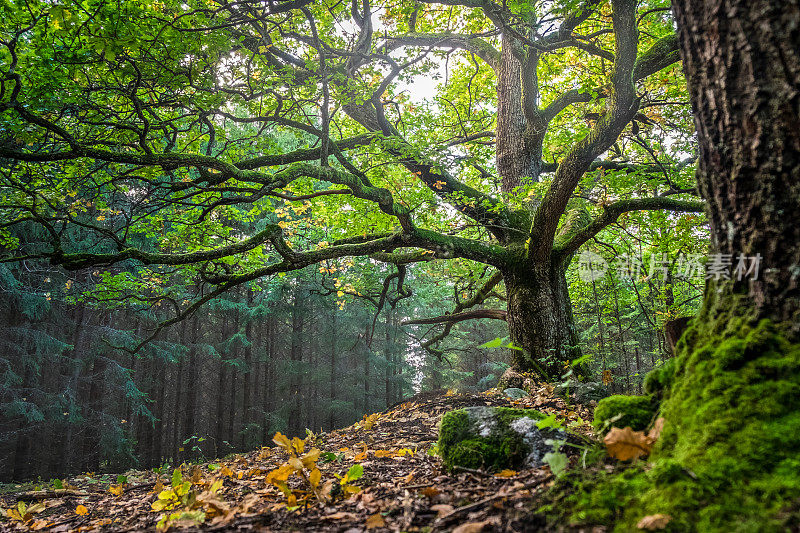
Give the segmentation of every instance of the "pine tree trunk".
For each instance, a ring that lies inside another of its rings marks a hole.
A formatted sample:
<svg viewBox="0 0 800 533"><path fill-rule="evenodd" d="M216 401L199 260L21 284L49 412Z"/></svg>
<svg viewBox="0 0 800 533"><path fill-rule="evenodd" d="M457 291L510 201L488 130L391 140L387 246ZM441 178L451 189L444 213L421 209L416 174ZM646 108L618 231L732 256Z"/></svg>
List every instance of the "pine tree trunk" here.
<svg viewBox="0 0 800 533"><path fill-rule="evenodd" d="M329 394L329 401L333 405L337 398L336 387L338 379L337 372L337 327L336 313L335 310L329 314L331 323L330 328L331 334L330 347ZM329 411L328 424L329 429L335 428L336 416L336 409L332 406Z"/></svg>
<svg viewBox="0 0 800 533"><path fill-rule="evenodd" d="M301 418L301 401L300 388L301 382L300 369L303 353L304 326L301 281L298 275L297 285L294 289L292 308L292 321L290 354L290 387L289 392L290 398L289 425L291 436L301 436L303 428Z"/></svg>

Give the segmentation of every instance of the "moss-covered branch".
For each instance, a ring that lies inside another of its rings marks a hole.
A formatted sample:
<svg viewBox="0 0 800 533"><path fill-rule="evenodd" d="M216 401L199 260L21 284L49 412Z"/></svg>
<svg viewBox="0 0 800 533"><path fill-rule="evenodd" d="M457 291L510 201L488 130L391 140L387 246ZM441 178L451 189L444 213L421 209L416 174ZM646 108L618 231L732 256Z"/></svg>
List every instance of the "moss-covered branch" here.
<svg viewBox="0 0 800 533"><path fill-rule="evenodd" d="M593 220L588 224L573 233L569 239L554 247L555 255L567 256L577 251L580 246L599 233L602 229L616 221L621 214L629 211L652 210L665 210L675 212L703 212L705 208L705 203L697 201L686 201L665 197L656 197L652 198L641 198L621 200L604 207L604 213Z"/></svg>

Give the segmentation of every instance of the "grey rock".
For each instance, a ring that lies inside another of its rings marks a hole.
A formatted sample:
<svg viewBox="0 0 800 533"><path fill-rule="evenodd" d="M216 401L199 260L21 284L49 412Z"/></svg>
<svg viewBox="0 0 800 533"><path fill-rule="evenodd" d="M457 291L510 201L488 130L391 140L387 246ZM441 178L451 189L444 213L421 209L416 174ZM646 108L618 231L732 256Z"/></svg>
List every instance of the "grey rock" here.
<svg viewBox="0 0 800 533"><path fill-rule="evenodd" d="M593 401L598 401L606 397L610 396L606 386L599 382L582 382L572 380L559 384L554 388L554 392L559 396L566 397L568 393L572 400L581 404L587 404Z"/></svg>
<svg viewBox="0 0 800 533"><path fill-rule="evenodd" d="M549 442L553 440L568 440L565 431L550 429L539 429L536 423L546 416L539 411L481 406L476 406L448 412L443 417L441 425L439 443L439 452L447 468L461 467L491 470L534 468L542 465L544 456L548 453L556 451Z"/></svg>
<svg viewBox="0 0 800 533"><path fill-rule="evenodd" d="M506 397L510 399L518 399L530 396L525 390L518 388L510 387L512 388L506 388L503 392Z"/></svg>

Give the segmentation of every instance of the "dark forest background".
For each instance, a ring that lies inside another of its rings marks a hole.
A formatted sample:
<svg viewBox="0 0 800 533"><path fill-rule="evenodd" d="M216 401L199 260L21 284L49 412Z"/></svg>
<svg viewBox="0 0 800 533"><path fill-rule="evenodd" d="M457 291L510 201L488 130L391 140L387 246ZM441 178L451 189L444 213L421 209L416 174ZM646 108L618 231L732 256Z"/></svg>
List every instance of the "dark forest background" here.
<svg viewBox="0 0 800 533"><path fill-rule="evenodd" d="M76 472L119 471L215 457L268 444L276 430L293 436L345 426L421 391L448 389L480 391L492 387L507 366L508 350L480 345L507 334L502 321L470 321L458 324L438 347L446 356L442 359L424 350L420 341L430 334L431 325L401 325L406 319L440 315L452 309L460 294L480 282L481 269L457 270L451 265L435 263L411 266L402 292L378 263L362 258L348 264L355 287L344 272L316 266L288 275L251 283L210 301L191 317L164 329L134 354L133 348L173 314L168 300L148 302L146 283L192 299L204 288L165 270L151 272L131 264L112 271L89 270L70 272L34 260L0 265L0 478L4 480L46 479ZM615 272L593 282L581 281L574 269L570 272L571 294L584 352L590 359L595 379L612 392L640 392L642 375L671 356L662 332L665 320L690 313L699 302L699 280L646 275L646 266L640 278L623 280ZM128 269L142 279L141 298L111 291ZM503 291L491 295L495 306L505 306ZM627 239L631 253L642 243ZM108 284L108 276L117 276L116 284Z"/></svg>

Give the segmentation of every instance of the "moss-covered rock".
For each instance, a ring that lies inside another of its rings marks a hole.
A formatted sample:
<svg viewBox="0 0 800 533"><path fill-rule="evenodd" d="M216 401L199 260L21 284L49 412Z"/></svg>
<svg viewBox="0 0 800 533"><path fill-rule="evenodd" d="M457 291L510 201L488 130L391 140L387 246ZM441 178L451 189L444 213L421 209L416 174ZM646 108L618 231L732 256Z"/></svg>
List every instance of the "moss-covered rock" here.
<svg viewBox="0 0 800 533"><path fill-rule="evenodd" d="M545 439L566 438L564 432L547 429L543 430L537 429L536 422L544 418L544 414L534 410L493 407L470 407L445 413L441 420L438 444L438 451L447 469L451 470L456 466L485 470L517 469L542 465L542 457L549 451L553 451L551 446L545 443Z"/></svg>
<svg viewBox="0 0 800 533"><path fill-rule="evenodd" d="M660 397L671 387L675 377L675 372L677 365L677 358L671 358L651 371L645 376L644 383L644 389L647 393L656 395Z"/></svg>
<svg viewBox="0 0 800 533"><path fill-rule="evenodd" d="M593 425L598 432L606 432L612 427L630 427L634 430L645 430L654 418L658 408L658 401L652 396L637 396L615 395L600 400L595 410Z"/></svg>

